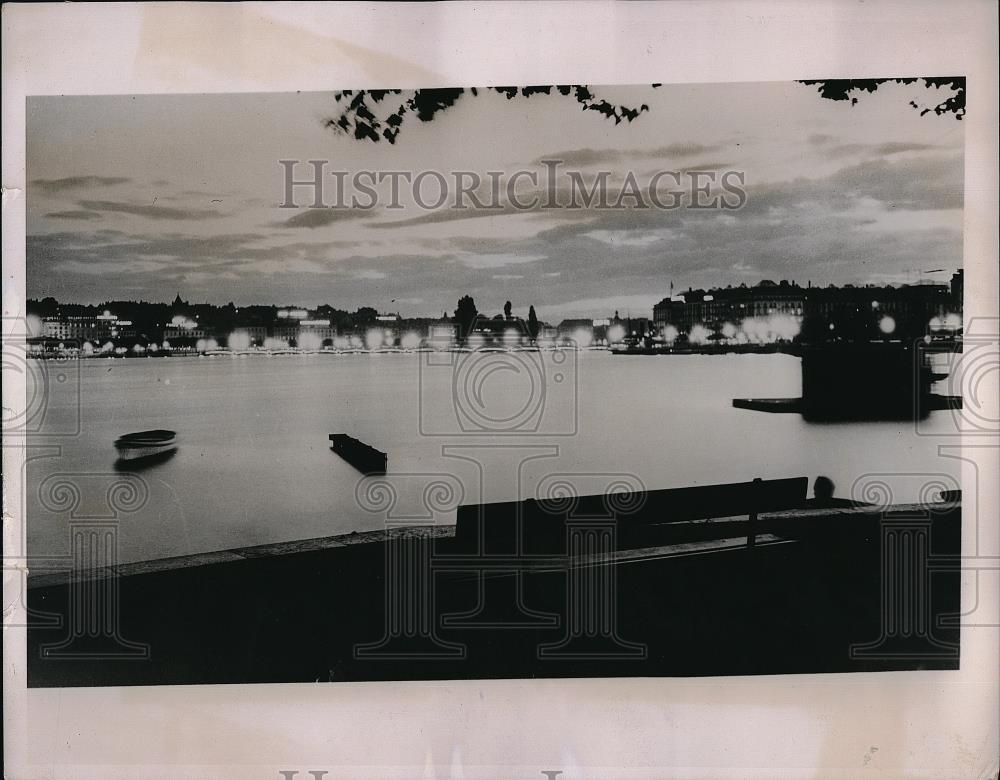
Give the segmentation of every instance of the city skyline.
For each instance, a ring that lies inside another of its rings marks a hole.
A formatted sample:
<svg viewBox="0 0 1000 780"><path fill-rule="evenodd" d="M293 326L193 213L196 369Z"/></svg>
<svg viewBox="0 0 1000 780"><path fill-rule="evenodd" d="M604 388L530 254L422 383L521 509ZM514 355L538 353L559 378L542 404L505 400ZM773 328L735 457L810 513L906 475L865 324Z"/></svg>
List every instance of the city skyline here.
<svg viewBox="0 0 1000 780"><path fill-rule="evenodd" d="M434 320L451 318L456 301L438 311L414 311L404 315L398 311L375 307L363 300L347 307L339 307L327 302L304 303L296 300L267 301L259 300L247 301L237 305L234 301L219 301L199 300L195 297L185 297L178 290L171 299L168 295L162 299L103 298L89 302L66 299L58 300L55 296L27 297L29 311L51 298L60 306L96 308L117 304L161 306L174 306L179 302L185 306L208 306L222 309L234 304L238 308L288 310L293 309L312 310L327 309L349 314L370 310L382 315L397 315L404 319L419 319ZM692 293L709 293L744 288L751 289L769 286L798 288L802 290L832 288L842 289L859 288L901 288L926 285L954 286L956 273L960 277L964 269L959 267L954 269L935 269L951 279L950 283L944 280L918 279L914 281L891 284L848 282L841 284L813 284L812 280L781 280L761 279L756 281L713 285L690 285L684 289L664 290L662 294L652 296L657 299L649 311L613 310L625 316L645 317L659 305L673 298L679 300ZM506 301L494 310L483 310L478 313L485 317L503 314L506 302L512 304L515 319L526 319L529 308L545 308L544 302L526 301ZM595 310L562 319L603 318L609 314L604 310ZM523 310L523 318L517 313Z"/></svg>
<svg viewBox="0 0 1000 780"><path fill-rule="evenodd" d="M650 311L673 281L676 290L784 278L816 284L903 284L927 277L943 283L961 263L963 124L950 115L919 114L907 101L934 99L923 86L889 84L851 104L820 99L813 87L796 83L600 87L609 99L650 106L636 121L617 125L552 96L510 101L491 92L465 98L431 123L410 123L395 145L373 144L334 134L322 125L336 110L331 94L38 97L28 101L27 295L80 300L202 298L218 304L283 300L353 309L358 303L415 317L449 311L462 294L471 294L483 309L500 310L505 300L545 303L548 320L609 311ZM335 170L514 172L553 157L584 173L671 170L744 171L747 203L737 210L578 209L473 211L404 209L281 210L284 182L279 159L326 159Z"/></svg>

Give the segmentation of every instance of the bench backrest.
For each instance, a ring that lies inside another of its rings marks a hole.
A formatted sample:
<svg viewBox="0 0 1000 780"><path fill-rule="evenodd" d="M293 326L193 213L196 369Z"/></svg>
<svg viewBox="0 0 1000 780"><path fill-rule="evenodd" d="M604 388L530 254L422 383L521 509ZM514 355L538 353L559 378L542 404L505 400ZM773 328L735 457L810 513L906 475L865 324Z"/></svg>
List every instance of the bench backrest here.
<svg viewBox="0 0 1000 780"><path fill-rule="evenodd" d="M457 511L456 538L466 544L476 544L482 549L500 554L542 546L546 547L565 538L566 522L608 519L615 519L621 527L632 527L791 509L802 505L807 498L808 476L627 493L578 496L548 501L529 499L524 501L460 506Z"/></svg>

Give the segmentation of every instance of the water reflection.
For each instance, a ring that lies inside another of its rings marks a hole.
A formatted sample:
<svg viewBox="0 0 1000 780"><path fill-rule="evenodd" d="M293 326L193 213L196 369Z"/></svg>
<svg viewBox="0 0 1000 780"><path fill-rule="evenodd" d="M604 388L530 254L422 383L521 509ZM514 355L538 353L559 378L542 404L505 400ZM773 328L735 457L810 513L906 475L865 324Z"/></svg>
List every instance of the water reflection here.
<svg viewBox="0 0 1000 780"><path fill-rule="evenodd" d="M113 465L113 469L117 472L125 472L138 473L146 471L163 464L172 459L179 449L177 446L173 448L156 454L135 458L120 458L116 459Z"/></svg>

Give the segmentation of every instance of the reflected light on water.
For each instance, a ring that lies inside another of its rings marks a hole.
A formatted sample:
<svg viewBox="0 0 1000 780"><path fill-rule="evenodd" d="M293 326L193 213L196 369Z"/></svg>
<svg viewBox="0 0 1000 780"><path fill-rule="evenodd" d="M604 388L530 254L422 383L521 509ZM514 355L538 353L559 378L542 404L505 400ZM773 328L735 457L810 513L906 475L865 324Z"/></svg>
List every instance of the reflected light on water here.
<svg viewBox="0 0 1000 780"><path fill-rule="evenodd" d="M178 454L149 472L150 501L137 514L118 555L125 562L384 528L384 516L360 510L356 498L357 471L328 451L328 433L345 429L388 452L399 473L448 473L470 486L480 484L476 467L442 455L440 440L420 432L424 420L431 431L456 430L456 370L474 367L484 382L460 386L485 393L486 410L516 413L530 393L532 372L510 370L537 362L480 354L480 360L447 362L433 356L418 370L415 356L387 356L381 360L250 357L244 360L203 359L179 355L167 360L119 360L112 371L96 360L80 361L80 394L55 392L47 404L42 433L57 433L78 419L81 401L87 413L79 435L62 439L60 459L35 459L28 464L28 545L38 555L67 554L66 513L50 511L40 504L38 485L52 472L91 473L109 470L116 454L110 443L124 432L156 428L176 430L181 444ZM814 425L795 415L767 415L732 408L733 397L793 397L801 394L800 360L790 355L711 356L623 359L602 351L581 352L579 382L546 385L542 424L578 418L575 434L560 441L558 458L534 460L525 478L537 480L548 474L628 473L657 488L826 473L838 486L850 486L860 474L881 472L936 473L951 469L937 454L937 439L919 436L914 427L885 424ZM520 484L488 470L502 466L486 464L487 501L514 501ZM576 358L551 354L539 364L565 372ZM953 419L942 411L926 421L938 431L948 431ZM677 430L700 431L676 447Z"/></svg>

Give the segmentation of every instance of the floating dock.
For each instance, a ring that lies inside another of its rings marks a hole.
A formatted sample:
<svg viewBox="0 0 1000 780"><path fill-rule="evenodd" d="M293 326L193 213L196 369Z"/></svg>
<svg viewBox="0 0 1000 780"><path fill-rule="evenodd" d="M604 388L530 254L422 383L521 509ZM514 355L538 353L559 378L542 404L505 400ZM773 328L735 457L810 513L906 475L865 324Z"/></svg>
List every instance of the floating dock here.
<svg viewBox="0 0 1000 780"><path fill-rule="evenodd" d="M343 433L335 433L329 435L332 450L362 473L368 475L374 475L385 474L387 467L387 454L355 438Z"/></svg>

